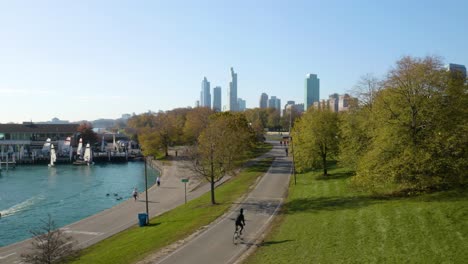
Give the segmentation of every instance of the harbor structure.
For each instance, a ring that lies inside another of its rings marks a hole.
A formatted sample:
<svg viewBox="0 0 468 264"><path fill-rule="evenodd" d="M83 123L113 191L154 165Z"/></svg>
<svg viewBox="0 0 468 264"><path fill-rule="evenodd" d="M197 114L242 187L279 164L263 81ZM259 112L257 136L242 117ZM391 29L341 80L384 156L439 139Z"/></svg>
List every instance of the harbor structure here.
<svg viewBox="0 0 468 264"><path fill-rule="evenodd" d="M56 163L70 163L79 155L78 144L82 135L78 130L79 124L38 124L31 122L24 122L21 124L0 124L0 169L13 167L22 163L49 163L51 159L51 150L53 145ZM141 152L136 142L129 141L127 136L113 133L114 135L106 135L98 137L102 141L92 146L93 156L95 161L109 162L126 161L130 158L135 158L140 156Z"/></svg>

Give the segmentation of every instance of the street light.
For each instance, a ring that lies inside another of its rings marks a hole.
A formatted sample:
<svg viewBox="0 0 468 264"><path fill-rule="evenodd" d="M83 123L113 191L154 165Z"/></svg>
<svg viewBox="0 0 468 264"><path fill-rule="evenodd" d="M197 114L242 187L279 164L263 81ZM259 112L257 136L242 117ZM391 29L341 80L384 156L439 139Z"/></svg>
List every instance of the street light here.
<svg viewBox="0 0 468 264"><path fill-rule="evenodd" d="M148 198L148 186L147 169L147 156L145 156L144 159L144 167L145 179L145 186L146 192L145 190L146 202L146 213L147 217L146 222L147 226L149 223L149 215Z"/></svg>

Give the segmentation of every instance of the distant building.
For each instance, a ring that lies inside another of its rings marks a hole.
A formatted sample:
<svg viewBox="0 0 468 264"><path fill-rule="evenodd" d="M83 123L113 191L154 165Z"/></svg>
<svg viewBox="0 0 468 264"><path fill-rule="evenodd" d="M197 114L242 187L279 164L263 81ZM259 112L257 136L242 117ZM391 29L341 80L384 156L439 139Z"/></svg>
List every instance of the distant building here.
<svg viewBox="0 0 468 264"><path fill-rule="evenodd" d="M259 106L259 107L263 109L268 107L268 95L266 93L262 93L260 97Z"/></svg>
<svg viewBox="0 0 468 264"><path fill-rule="evenodd" d="M122 114L121 119L122 119L126 120L131 118L133 116L130 114Z"/></svg>
<svg viewBox="0 0 468 264"><path fill-rule="evenodd" d="M213 106L212 108L213 110L218 112L222 110L221 107L222 103L221 98L221 87L218 86L213 88Z"/></svg>
<svg viewBox="0 0 468 264"><path fill-rule="evenodd" d="M357 99L352 97L348 94L338 95L340 94L335 93L331 95L330 94L329 99L325 100L323 99L319 101L313 103L313 107L316 108L324 109L328 109L333 112L335 112L348 111L352 101L357 100Z"/></svg>
<svg viewBox="0 0 468 264"><path fill-rule="evenodd" d="M195 102L195 108L201 107L200 106L200 102L201 101L197 100Z"/></svg>
<svg viewBox="0 0 468 264"><path fill-rule="evenodd" d="M291 102L295 102L293 101L288 101L288 102L285 106L283 110L283 116L288 114L289 110L289 109L293 108L296 113L300 114L304 112L304 104L300 103L302 104L288 103Z"/></svg>
<svg viewBox="0 0 468 264"><path fill-rule="evenodd" d="M301 104L295 104L294 106L295 110L299 113L303 113L305 111L304 109L304 105L303 103Z"/></svg>
<svg viewBox="0 0 468 264"><path fill-rule="evenodd" d="M232 66L230 70L231 74L231 80L229 84L228 95L227 106L227 110L230 111L236 111L238 110L237 101L237 73L234 72L233 68Z"/></svg>
<svg viewBox="0 0 468 264"><path fill-rule="evenodd" d="M283 110L283 116L288 115L289 111L292 109L294 109L295 102L293 101L287 101Z"/></svg>
<svg viewBox="0 0 468 264"><path fill-rule="evenodd" d="M464 78L468 77L467 76L467 71L465 65L456 64L450 63L447 67L448 71L455 75L459 75Z"/></svg>
<svg viewBox="0 0 468 264"><path fill-rule="evenodd" d="M203 107L207 107L211 108L211 100L210 85L210 81L209 83L207 79L205 76L201 84L201 91L200 106Z"/></svg>
<svg viewBox="0 0 468 264"><path fill-rule="evenodd" d="M350 103L352 99L350 95L348 94L344 94L339 96L338 109L339 112L344 111L348 111L349 109Z"/></svg>
<svg viewBox="0 0 468 264"><path fill-rule="evenodd" d="M281 100L275 96L271 96L269 100L268 101L268 108L273 108L280 112L281 114Z"/></svg>
<svg viewBox="0 0 468 264"><path fill-rule="evenodd" d="M334 112L338 112L339 110L339 95L337 93L333 93L335 94L329 95L329 99L330 103L329 102L330 108L330 110Z"/></svg>
<svg viewBox="0 0 468 264"><path fill-rule="evenodd" d="M71 123L67 120L61 120L57 118L53 118L51 121L51 122L48 123L53 124L66 124Z"/></svg>
<svg viewBox="0 0 468 264"><path fill-rule="evenodd" d="M12 145L19 144L17 145L25 144L29 145L33 141L38 141L42 143L40 145L41 147L48 137L53 141L64 140L68 137L73 137L77 132L79 124L38 124L30 122L24 122L21 124L0 124L0 145Z"/></svg>
<svg viewBox="0 0 468 264"><path fill-rule="evenodd" d="M238 111L245 111L246 109L246 101L241 98L238 98L237 104L238 106Z"/></svg>
<svg viewBox="0 0 468 264"><path fill-rule="evenodd" d="M317 109L317 108L320 109L331 109L330 104L330 100L327 100L323 99L313 103L313 107Z"/></svg>
<svg viewBox="0 0 468 264"><path fill-rule="evenodd" d="M304 100L305 110L306 110L316 102L319 102L320 98L320 81L316 74L308 74L307 76L306 74L305 87L305 102Z"/></svg>

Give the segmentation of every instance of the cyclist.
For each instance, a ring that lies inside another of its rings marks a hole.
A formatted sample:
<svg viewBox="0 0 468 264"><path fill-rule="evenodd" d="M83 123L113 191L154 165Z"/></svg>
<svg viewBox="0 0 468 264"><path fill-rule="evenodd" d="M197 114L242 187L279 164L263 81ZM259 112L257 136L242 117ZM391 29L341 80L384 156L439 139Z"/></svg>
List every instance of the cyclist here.
<svg viewBox="0 0 468 264"><path fill-rule="evenodd" d="M240 209L240 214L237 216L235 224L236 226L236 232L238 229L239 226L240 228L239 234L242 235L242 231L245 225L245 221L243 213L243 208Z"/></svg>

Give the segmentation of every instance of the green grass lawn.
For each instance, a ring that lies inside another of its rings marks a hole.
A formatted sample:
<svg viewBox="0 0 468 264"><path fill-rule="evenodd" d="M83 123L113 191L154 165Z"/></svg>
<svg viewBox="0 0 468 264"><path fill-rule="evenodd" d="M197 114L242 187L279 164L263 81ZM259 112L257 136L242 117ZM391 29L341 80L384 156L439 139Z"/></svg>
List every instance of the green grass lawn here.
<svg viewBox="0 0 468 264"><path fill-rule="evenodd" d="M245 169L238 175L216 189L216 199L218 204L213 206L210 203L210 192L204 195L157 217L150 220L150 225L142 228L138 227L131 228L113 236L84 250L79 259L71 263L132 263L143 258L153 252L191 234L201 227L207 225L227 211L235 201L248 191L249 187L255 182L257 178L265 173L271 165L273 158L267 158L259 161ZM264 147L264 152L272 148L271 147Z"/></svg>
<svg viewBox="0 0 468 264"><path fill-rule="evenodd" d="M351 172L345 169L332 169L330 178L319 177L321 171L297 175L297 186L291 185L289 196L282 213L274 223L272 231L258 250L248 259L247 263L402 263L468 263L468 193L466 189L427 194L409 198L378 198L355 192L349 187Z"/></svg>

